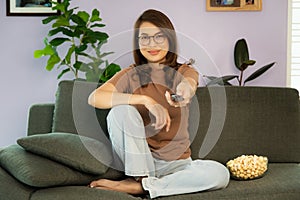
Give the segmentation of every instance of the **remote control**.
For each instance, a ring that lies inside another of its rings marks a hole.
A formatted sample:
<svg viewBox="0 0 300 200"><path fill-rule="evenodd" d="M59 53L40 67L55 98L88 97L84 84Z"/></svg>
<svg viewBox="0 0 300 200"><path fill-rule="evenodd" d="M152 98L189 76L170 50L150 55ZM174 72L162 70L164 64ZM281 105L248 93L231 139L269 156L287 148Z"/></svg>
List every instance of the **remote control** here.
<svg viewBox="0 0 300 200"><path fill-rule="evenodd" d="M177 102L183 101L185 99L181 96L176 94L171 94L171 97L172 101Z"/></svg>

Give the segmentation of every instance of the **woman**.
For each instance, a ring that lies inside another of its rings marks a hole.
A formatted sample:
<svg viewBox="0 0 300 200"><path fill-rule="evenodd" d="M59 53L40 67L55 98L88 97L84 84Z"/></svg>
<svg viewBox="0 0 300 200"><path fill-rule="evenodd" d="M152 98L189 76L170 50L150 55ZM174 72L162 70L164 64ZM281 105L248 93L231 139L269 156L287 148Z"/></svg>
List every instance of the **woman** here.
<svg viewBox="0 0 300 200"><path fill-rule="evenodd" d="M212 161L196 160L192 162L188 129L189 102L195 93L198 83L198 73L190 65L177 63L177 47L176 36L172 22L162 13L152 9L144 12L136 21L134 35L134 65L124 69L100 87L91 93L88 104L101 109L112 108L107 118L109 133L113 148L124 165L124 171L129 178L119 181L100 179L91 183L89 187L125 192L131 194L140 194L149 193L151 198L162 196L225 188L229 180L229 172L222 164ZM179 101L170 96L174 93L179 96Z"/></svg>

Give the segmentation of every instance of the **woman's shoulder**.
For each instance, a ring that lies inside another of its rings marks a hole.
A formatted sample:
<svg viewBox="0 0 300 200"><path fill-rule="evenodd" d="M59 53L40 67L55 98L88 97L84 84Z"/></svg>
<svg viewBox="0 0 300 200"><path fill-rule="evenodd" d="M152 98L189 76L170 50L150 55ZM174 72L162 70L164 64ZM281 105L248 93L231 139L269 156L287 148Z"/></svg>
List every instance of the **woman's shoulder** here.
<svg viewBox="0 0 300 200"><path fill-rule="evenodd" d="M132 64L128 66L123 68L118 72L122 73L127 73L133 70L134 68L135 70L135 64Z"/></svg>

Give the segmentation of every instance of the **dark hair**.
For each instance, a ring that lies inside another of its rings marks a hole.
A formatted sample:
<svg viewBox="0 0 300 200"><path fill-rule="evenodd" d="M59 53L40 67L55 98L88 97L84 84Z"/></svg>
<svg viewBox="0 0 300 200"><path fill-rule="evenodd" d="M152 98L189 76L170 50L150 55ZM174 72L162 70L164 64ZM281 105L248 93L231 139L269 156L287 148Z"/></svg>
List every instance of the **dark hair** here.
<svg viewBox="0 0 300 200"><path fill-rule="evenodd" d="M172 82L175 72L174 70L177 70L180 65L177 61L177 40L175 30L173 24L167 16L161 12L153 9L150 9L143 12L140 16L135 23L134 28L134 34L133 45L134 49L133 52L135 64L137 66L141 66L137 71L142 73L139 73L141 84L143 86L148 84L150 80L150 70L152 69L147 68L145 64L147 64L147 60L141 53L139 47L138 34L139 36L139 28L143 22L149 22L161 29L161 30L166 36L169 42L169 50L166 56L166 60L163 64L167 66L164 69L166 73L166 81L169 86L172 86L173 82Z"/></svg>

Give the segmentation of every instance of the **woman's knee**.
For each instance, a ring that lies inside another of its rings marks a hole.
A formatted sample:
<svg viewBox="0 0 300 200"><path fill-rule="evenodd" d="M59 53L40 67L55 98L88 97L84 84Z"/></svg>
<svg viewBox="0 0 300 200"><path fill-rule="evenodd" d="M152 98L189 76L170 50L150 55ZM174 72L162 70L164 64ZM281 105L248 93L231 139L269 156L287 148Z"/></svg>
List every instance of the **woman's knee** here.
<svg viewBox="0 0 300 200"><path fill-rule="evenodd" d="M193 163L194 167L203 171L204 172L198 172L200 173L199 175L205 177L203 177L211 187L212 190L217 189L225 188L228 184L229 183L230 175L228 169L222 164L216 161L210 160L194 160Z"/></svg>
<svg viewBox="0 0 300 200"><path fill-rule="evenodd" d="M219 189L224 188L228 185L230 177L230 174L228 169L222 164L216 161L209 160L211 161L208 162L211 162L211 166L212 172L214 175L215 180L216 184L215 189Z"/></svg>
<svg viewBox="0 0 300 200"><path fill-rule="evenodd" d="M123 121L128 118L132 118L138 116L136 117L141 118L139 113L135 107L130 105L120 105L112 107L107 117L108 120L119 121Z"/></svg>

